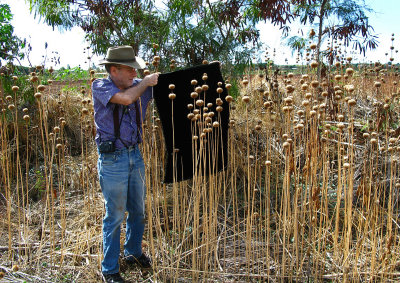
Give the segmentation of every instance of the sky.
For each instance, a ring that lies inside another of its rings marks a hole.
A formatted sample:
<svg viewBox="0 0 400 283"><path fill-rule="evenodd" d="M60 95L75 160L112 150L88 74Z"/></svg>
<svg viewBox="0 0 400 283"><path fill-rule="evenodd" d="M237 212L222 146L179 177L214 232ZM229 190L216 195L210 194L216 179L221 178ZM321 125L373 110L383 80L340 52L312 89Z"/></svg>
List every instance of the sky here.
<svg viewBox="0 0 400 283"><path fill-rule="evenodd" d="M0 3L4 3L10 6L13 17L11 23L14 27L14 34L20 38L26 38L33 48L29 56L29 60L33 66L42 64L45 55L48 61L44 64L48 67L52 66L57 69L61 67L75 67L79 66L85 69L89 68L88 53L87 44L84 38L84 33L80 28L76 27L69 31L60 31L55 27L55 31L29 12L29 5L23 0L0 0ZM352 54L358 62L376 62L374 61L386 62L390 56L391 36L393 32L395 34L394 46L396 51L400 49L400 26L398 23L398 18L400 14L400 0L365 0L366 5L373 9L375 13L369 14L370 20L370 25L374 27L374 31L379 37L379 46L377 50L368 52L365 57ZM276 50L276 55L274 58L275 64L294 64L296 55L293 55L290 49L285 46L285 41L281 38L281 34L278 28L268 23L264 23L257 25L260 31L261 39L268 48L271 57L274 49ZM90 62L90 66L94 63L96 66L103 56L93 56ZM60 64L56 65L48 60L55 56L60 58ZM399 62L400 53L394 53L395 62ZM292 31L295 35L298 29L292 26ZM26 59L21 63L24 65L30 65ZM49 46L45 50L45 42ZM385 57L385 53L390 54Z"/></svg>

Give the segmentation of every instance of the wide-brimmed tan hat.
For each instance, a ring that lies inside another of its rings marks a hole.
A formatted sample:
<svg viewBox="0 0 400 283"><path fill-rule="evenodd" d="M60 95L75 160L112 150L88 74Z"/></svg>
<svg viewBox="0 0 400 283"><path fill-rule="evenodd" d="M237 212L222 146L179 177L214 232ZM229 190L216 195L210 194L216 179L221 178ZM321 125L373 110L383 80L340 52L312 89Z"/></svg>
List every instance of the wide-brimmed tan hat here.
<svg viewBox="0 0 400 283"><path fill-rule="evenodd" d="M117 47L112 47L108 49L106 58L104 60L100 61L99 65L112 64L117 64L124 65L137 69L144 69L146 66L145 62L142 58L138 57L135 56L133 49L131 46L115 46Z"/></svg>

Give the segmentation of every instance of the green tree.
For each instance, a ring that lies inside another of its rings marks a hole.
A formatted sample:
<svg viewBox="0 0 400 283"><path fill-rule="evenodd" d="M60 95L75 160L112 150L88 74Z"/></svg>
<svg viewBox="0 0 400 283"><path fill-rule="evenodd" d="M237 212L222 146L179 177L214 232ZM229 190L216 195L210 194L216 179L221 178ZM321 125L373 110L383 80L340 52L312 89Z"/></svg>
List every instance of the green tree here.
<svg viewBox="0 0 400 283"><path fill-rule="evenodd" d="M369 23L369 19L366 13L373 11L366 5L364 0L317 0L313 3L304 3L295 6L294 14L299 16L300 21L303 25L316 23L318 27L317 32L317 45L316 60L320 62L320 52L322 40L325 36L335 40L343 40L345 46L352 44L352 47L365 55L366 50L376 48L378 44L376 35L372 34L373 28Z"/></svg>
<svg viewBox="0 0 400 283"><path fill-rule="evenodd" d="M21 59L25 56L21 51L25 45L25 41L23 41L14 35L14 29L10 22L12 20L13 16L10 9L9 5L5 4L0 4L0 59L7 61L11 62L15 59ZM0 67L1 65L1 60L0 61Z"/></svg>
<svg viewBox="0 0 400 283"><path fill-rule="evenodd" d="M164 59L177 59L186 65L199 63L203 58L232 62L249 60L251 56L251 49L259 44L259 31L254 27L259 21L268 20L282 28L295 17L290 13L293 3L300 5L310 3L315 0L249 0L240 1L236 0L220 1L198 0L178 0L166 1L165 7L155 7L155 1L149 0L136 0L132 1L114 0L29 0L33 12L51 26L68 29L74 26L79 26L86 32L88 41L96 54L104 54L109 46L127 44L131 45L137 54L141 53L150 56L153 50L152 43L157 43L160 47L159 51Z"/></svg>

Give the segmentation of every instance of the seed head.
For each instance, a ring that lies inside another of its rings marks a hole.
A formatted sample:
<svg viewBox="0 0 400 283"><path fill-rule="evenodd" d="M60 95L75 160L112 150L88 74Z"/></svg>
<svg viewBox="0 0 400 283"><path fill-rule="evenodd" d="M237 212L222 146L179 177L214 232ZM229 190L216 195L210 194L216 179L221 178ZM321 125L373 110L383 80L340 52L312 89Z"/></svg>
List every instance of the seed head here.
<svg viewBox="0 0 400 283"><path fill-rule="evenodd" d="M202 91L202 87L199 86L195 88L195 90L197 93L201 93Z"/></svg>
<svg viewBox="0 0 400 283"><path fill-rule="evenodd" d="M225 100L229 103L233 101L233 97L229 95L228 94L225 98Z"/></svg>
<svg viewBox="0 0 400 283"><path fill-rule="evenodd" d="M12 267L12 271L15 272L17 272L19 269L18 265L13 265Z"/></svg>
<svg viewBox="0 0 400 283"><path fill-rule="evenodd" d="M176 98L176 94L174 93L170 93L168 97L169 97L170 100L174 100Z"/></svg>
<svg viewBox="0 0 400 283"><path fill-rule="evenodd" d="M227 90L231 89L232 85L228 83L227 83L225 87L227 88L225 89L229 89Z"/></svg>
<svg viewBox="0 0 400 283"><path fill-rule="evenodd" d="M220 87L217 88L217 93L221 94L223 91L224 90Z"/></svg>
<svg viewBox="0 0 400 283"><path fill-rule="evenodd" d="M207 65L209 62L207 60L203 60L202 63L203 65Z"/></svg>
<svg viewBox="0 0 400 283"><path fill-rule="evenodd" d="M30 116L28 115L24 115L23 118L24 121L28 122L30 120Z"/></svg>
<svg viewBox="0 0 400 283"><path fill-rule="evenodd" d="M205 84L203 85L201 86L203 87L201 87L203 91L207 91L209 88L209 86Z"/></svg>
<svg viewBox="0 0 400 283"><path fill-rule="evenodd" d="M210 108L214 105L211 103L207 103L207 107Z"/></svg>
<svg viewBox="0 0 400 283"><path fill-rule="evenodd" d="M249 82L247 79L244 79L242 82L244 86L247 86Z"/></svg>
<svg viewBox="0 0 400 283"><path fill-rule="evenodd" d="M19 89L19 87L18 86L14 86L13 85L12 90L14 93L18 91Z"/></svg>
<svg viewBox="0 0 400 283"><path fill-rule="evenodd" d="M209 78L208 77L207 73L204 73L202 77L202 80L205 81Z"/></svg>
<svg viewBox="0 0 400 283"><path fill-rule="evenodd" d="M204 105L204 101L200 99L196 101L196 105L200 107Z"/></svg>
<svg viewBox="0 0 400 283"><path fill-rule="evenodd" d="M213 127L215 128L219 127L219 122L215 121L213 123Z"/></svg>
<svg viewBox="0 0 400 283"><path fill-rule="evenodd" d="M8 104L8 108L11 112L12 111L15 109L15 105L14 104L10 104L9 106Z"/></svg>
<svg viewBox="0 0 400 283"><path fill-rule="evenodd" d="M315 80L311 82L311 86L314 88L317 88L319 85L319 81Z"/></svg>
<svg viewBox="0 0 400 283"><path fill-rule="evenodd" d="M16 76L12 76L12 78L14 81L18 80L18 77Z"/></svg>
<svg viewBox="0 0 400 283"><path fill-rule="evenodd" d="M312 61L310 65L312 68L317 68L318 66L318 62L316 61Z"/></svg>
<svg viewBox="0 0 400 283"><path fill-rule="evenodd" d="M247 97L246 95L242 97L242 101L245 103L249 103L250 99L248 95Z"/></svg>
<svg viewBox="0 0 400 283"><path fill-rule="evenodd" d="M374 81L374 86L377 88L381 87L381 82L377 81L375 83Z"/></svg>
<svg viewBox="0 0 400 283"><path fill-rule="evenodd" d="M169 87L170 91L171 90L175 89L175 85L174 84L170 84Z"/></svg>
<svg viewBox="0 0 400 283"><path fill-rule="evenodd" d="M295 89L293 85L288 85L287 84L286 89L288 93L293 93Z"/></svg>
<svg viewBox="0 0 400 283"><path fill-rule="evenodd" d="M191 80L191 85L194 85L192 86L197 85L198 81L197 83L197 80Z"/></svg>
<svg viewBox="0 0 400 283"><path fill-rule="evenodd" d="M217 98L216 100L216 104L219 106L220 106L224 103L223 102L221 98Z"/></svg>
<svg viewBox="0 0 400 283"><path fill-rule="evenodd" d="M144 73L145 76L150 75L150 72L147 68L146 70L145 68Z"/></svg>
<svg viewBox="0 0 400 283"><path fill-rule="evenodd" d="M196 98L198 97L198 93L196 92L192 92L191 94L191 98L195 99Z"/></svg>
<svg viewBox="0 0 400 283"><path fill-rule="evenodd" d="M223 107L221 106L217 106L216 109L217 112L222 112L223 111Z"/></svg>

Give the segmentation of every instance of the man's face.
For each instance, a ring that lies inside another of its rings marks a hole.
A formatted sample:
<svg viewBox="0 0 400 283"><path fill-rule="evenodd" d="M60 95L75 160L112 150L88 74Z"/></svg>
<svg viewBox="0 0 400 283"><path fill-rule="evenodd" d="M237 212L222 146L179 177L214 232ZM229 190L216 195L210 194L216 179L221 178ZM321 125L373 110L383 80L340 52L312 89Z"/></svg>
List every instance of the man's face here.
<svg viewBox="0 0 400 283"><path fill-rule="evenodd" d="M131 86L132 86L133 81L137 76L136 68L135 70L134 68L127 66L121 65L119 66L113 66L111 69L111 77L118 88L123 89L125 89Z"/></svg>

